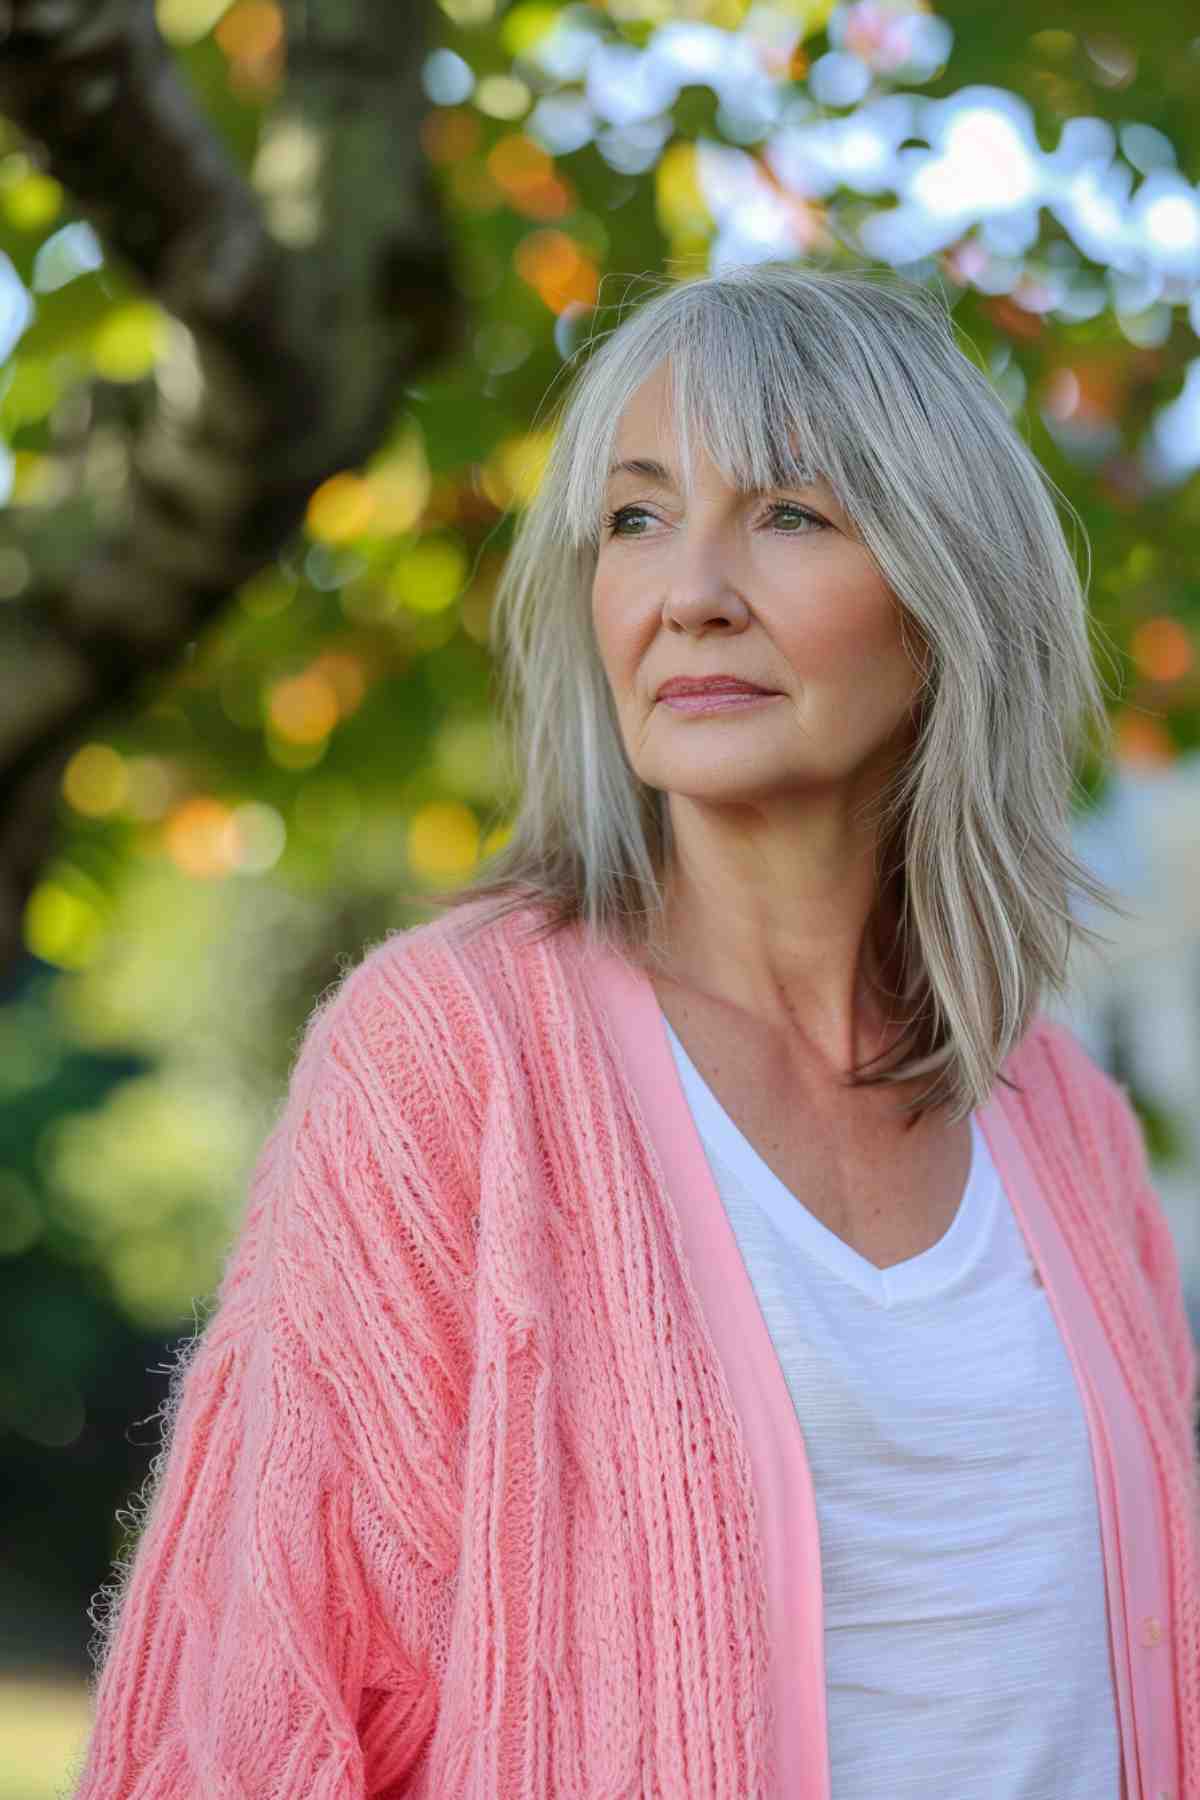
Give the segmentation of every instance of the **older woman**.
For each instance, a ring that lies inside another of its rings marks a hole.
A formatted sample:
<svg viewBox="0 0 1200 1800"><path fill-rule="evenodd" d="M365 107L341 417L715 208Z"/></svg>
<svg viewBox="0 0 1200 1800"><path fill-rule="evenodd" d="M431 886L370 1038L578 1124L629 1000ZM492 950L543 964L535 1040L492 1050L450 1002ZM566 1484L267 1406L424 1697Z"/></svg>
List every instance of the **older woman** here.
<svg viewBox="0 0 1200 1800"><path fill-rule="evenodd" d="M376 944L314 1012L208 1327L181 1353L136 1547L99 1609L97 1718L78 1792L88 1800L186 1796L736 1800L1180 1800L1200 1792L1200 1483L1195 1434L1197 1367L1173 1249L1130 1100L1043 1004L1066 980L1071 886L1114 903L1069 851L1073 758L1107 744L1083 595L1046 481L935 301L899 279L761 264L661 288L593 350L563 410L544 482L519 524L494 614L521 796L509 842L437 918Z"/></svg>

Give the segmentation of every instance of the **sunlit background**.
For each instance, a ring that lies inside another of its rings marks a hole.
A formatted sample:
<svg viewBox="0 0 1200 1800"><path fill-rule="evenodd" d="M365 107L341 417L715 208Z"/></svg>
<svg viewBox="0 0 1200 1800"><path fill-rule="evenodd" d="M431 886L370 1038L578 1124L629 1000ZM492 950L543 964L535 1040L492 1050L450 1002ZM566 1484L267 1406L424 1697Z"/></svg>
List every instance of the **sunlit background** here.
<svg viewBox="0 0 1200 1800"><path fill-rule="evenodd" d="M1136 1100L1200 1329L1200 212L1200 22L1177 5L929 6L888 0L610 0L610 4L445 0L433 7L419 143L456 243L457 279L472 320L464 352L416 381L375 453L318 485L294 543L230 595L226 611L124 717L74 749L61 780L59 840L24 909L19 966L0 974L0 1465L5 1496L0 1564L0 1800L64 1796L87 1726L88 1606L124 1542L121 1511L149 1468L169 1351L196 1327L244 1201L244 1188L313 999L366 944L419 917L394 896L458 881L504 841L512 800L491 712L488 610L514 518L536 489L550 441L538 408L597 313L637 293L638 277L756 259L866 257L940 284L1005 405L1083 521L1092 555L1090 598L1120 746L1116 766L1081 770L1078 849L1135 907L1133 922L1096 921L1114 940L1106 958L1081 961L1063 1014ZM114 260L19 130L0 121L0 605L18 605L121 517L129 477L130 421L153 397L186 407L199 378L188 332ZM157 25L258 197L276 241L320 255L322 124L287 108L287 9L271 0L158 0Z"/></svg>

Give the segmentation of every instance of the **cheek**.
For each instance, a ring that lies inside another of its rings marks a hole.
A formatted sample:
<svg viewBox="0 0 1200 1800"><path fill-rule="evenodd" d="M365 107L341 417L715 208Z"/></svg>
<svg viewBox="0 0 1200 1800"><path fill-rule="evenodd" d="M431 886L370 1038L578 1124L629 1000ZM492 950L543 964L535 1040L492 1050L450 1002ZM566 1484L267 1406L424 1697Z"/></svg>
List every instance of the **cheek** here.
<svg viewBox="0 0 1200 1800"><path fill-rule="evenodd" d="M861 670L864 658L877 658L893 651L897 657L904 658L899 611L889 589L880 585L863 588L862 583L848 583L835 589L825 589L818 605L801 609L792 616L786 638L787 653L800 673L839 675L850 669Z"/></svg>
<svg viewBox="0 0 1200 1800"><path fill-rule="evenodd" d="M639 622L629 609L627 598L623 601L613 585L597 578L593 583L591 609L593 631L602 662L611 679L618 678L636 662L639 649Z"/></svg>

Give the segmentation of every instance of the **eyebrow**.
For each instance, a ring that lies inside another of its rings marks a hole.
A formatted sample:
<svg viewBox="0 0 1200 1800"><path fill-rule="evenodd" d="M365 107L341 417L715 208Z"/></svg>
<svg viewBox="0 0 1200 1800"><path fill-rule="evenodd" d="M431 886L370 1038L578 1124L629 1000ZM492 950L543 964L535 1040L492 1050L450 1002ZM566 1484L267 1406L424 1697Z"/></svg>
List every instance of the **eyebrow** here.
<svg viewBox="0 0 1200 1800"><path fill-rule="evenodd" d="M678 491L672 471L657 460L646 458L633 458L612 463L608 471L607 482L611 482L619 473L625 472L644 477L663 487ZM800 488L817 485L818 478L807 471L809 479L798 484Z"/></svg>
<svg viewBox="0 0 1200 1800"><path fill-rule="evenodd" d="M643 476L664 486L672 486L674 482L672 472L664 465L652 459L635 458L614 463L609 468L608 477L610 481L619 473L624 471Z"/></svg>

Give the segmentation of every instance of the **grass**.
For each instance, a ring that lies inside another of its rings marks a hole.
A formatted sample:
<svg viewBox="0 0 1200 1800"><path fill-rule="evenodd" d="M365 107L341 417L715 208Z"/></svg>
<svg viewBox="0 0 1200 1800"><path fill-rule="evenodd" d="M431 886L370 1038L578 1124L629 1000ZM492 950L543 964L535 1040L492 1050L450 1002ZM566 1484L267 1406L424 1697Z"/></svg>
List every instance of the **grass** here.
<svg viewBox="0 0 1200 1800"><path fill-rule="evenodd" d="M13 1672L0 1676L0 1742L4 1746L0 1764L0 1800L68 1800L91 1725L90 1697L85 1682L39 1674L26 1676Z"/></svg>

